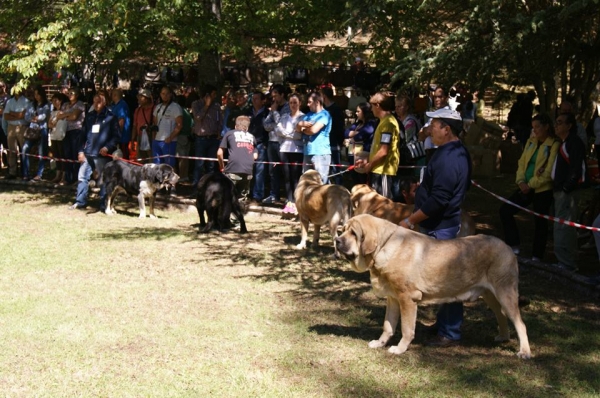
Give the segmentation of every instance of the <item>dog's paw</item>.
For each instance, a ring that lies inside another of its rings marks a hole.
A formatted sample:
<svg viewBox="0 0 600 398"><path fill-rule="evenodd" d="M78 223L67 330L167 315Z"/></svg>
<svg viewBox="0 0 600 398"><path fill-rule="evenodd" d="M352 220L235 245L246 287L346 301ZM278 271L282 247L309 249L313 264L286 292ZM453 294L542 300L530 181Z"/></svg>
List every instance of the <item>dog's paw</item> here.
<svg viewBox="0 0 600 398"><path fill-rule="evenodd" d="M531 357L531 353L529 352L519 351L517 354L517 356L521 359L530 359Z"/></svg>
<svg viewBox="0 0 600 398"><path fill-rule="evenodd" d="M153 214L151 214L150 213L149 218L154 219L158 218Z"/></svg>
<svg viewBox="0 0 600 398"><path fill-rule="evenodd" d="M301 243L297 245L296 244L296 249L301 250L306 249L306 245L305 243Z"/></svg>
<svg viewBox="0 0 600 398"><path fill-rule="evenodd" d="M402 348L398 346L393 346L389 348L388 351L390 354L399 355L405 352L406 352L407 348Z"/></svg>
<svg viewBox="0 0 600 398"><path fill-rule="evenodd" d="M146 218L145 214L140 214L139 217L141 219L145 219Z"/></svg>
<svg viewBox="0 0 600 398"><path fill-rule="evenodd" d="M497 335L494 339L495 342L506 342L510 340L510 339L509 335Z"/></svg>
<svg viewBox="0 0 600 398"><path fill-rule="evenodd" d="M385 346L385 343L379 340L373 340L369 342L368 345L369 348L381 348Z"/></svg>

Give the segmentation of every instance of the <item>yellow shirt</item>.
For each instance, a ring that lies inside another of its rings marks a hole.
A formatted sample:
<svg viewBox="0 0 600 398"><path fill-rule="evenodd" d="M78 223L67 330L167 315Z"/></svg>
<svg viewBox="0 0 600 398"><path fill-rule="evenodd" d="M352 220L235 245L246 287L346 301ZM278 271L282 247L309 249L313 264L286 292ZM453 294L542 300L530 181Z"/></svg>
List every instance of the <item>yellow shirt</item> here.
<svg viewBox="0 0 600 398"><path fill-rule="evenodd" d="M384 159L384 161L371 170L372 173L395 176L397 172L399 163L399 153L398 148L400 128L396 119L393 115L388 115L381 120L374 134L369 158L369 162L371 162L383 143L389 145L387 156Z"/></svg>

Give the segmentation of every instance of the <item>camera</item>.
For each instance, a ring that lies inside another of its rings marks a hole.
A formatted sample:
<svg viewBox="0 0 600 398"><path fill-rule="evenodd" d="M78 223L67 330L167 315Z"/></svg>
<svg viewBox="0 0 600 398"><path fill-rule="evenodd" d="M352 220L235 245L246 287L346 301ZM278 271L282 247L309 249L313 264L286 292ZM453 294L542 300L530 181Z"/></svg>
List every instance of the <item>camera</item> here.
<svg viewBox="0 0 600 398"><path fill-rule="evenodd" d="M154 125L144 125L140 127L143 132L144 130L149 133L155 133L159 131L158 126Z"/></svg>

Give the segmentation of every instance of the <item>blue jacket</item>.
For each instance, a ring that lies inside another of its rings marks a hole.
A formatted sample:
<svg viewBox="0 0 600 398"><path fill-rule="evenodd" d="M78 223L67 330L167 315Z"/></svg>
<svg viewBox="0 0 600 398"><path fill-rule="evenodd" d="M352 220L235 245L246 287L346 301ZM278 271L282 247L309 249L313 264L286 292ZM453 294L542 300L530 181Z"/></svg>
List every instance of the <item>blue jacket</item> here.
<svg viewBox="0 0 600 398"><path fill-rule="evenodd" d="M79 152L83 152L87 156L99 156L100 149L104 147L108 149L109 154L112 154L119 146L121 136L118 124L118 118L106 107L99 113L94 109L87 113L84 126L86 135L86 139L84 145L80 148ZM94 128L95 124L99 127Z"/></svg>
<svg viewBox="0 0 600 398"><path fill-rule="evenodd" d="M470 155L461 142L457 140L446 143L437 149L430 160L424 172L423 179L416 193L415 200L415 211L419 209L430 218L420 222L420 226L429 230L436 230L454 227L460 225L460 207L470 186L472 165Z"/></svg>

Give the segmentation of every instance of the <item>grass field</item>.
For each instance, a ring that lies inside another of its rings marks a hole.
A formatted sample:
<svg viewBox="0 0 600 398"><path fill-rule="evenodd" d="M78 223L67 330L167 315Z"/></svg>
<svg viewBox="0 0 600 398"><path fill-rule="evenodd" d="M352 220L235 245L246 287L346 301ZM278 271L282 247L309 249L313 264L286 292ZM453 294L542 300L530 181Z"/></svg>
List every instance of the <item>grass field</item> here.
<svg viewBox="0 0 600 398"><path fill-rule="evenodd" d="M157 220L138 220L135 200L116 205L121 214L111 217L92 211L69 211L66 204L73 198L60 193L25 192L1 186L0 199L0 395L14 397L106 396L111 397L401 397L513 396L518 397L598 396L600 392L600 306L559 282L541 278L532 271L521 273L521 293L532 300L522 311L534 357L529 361L518 360L516 334L509 343L498 345L493 340L497 330L494 317L481 301L467 305L461 346L444 349L425 348L423 326L434 321L436 307L421 307L419 312L416 338L406 354L396 356L366 347L369 340L379 337L385 304L371 293L367 275L352 273L342 261L333 261L329 233L324 233L319 251L297 252L293 246L299 242L299 225L270 216L247 215L249 234L196 234L197 213L159 209Z"/></svg>

